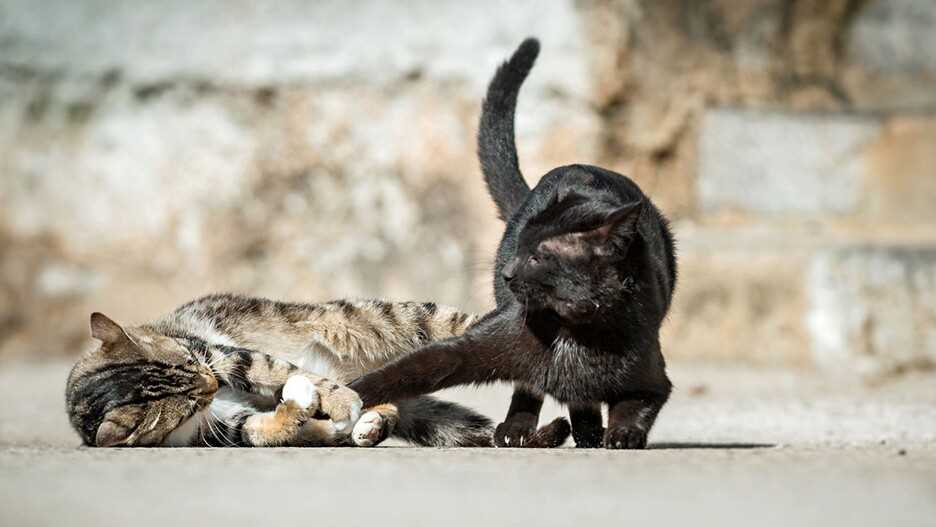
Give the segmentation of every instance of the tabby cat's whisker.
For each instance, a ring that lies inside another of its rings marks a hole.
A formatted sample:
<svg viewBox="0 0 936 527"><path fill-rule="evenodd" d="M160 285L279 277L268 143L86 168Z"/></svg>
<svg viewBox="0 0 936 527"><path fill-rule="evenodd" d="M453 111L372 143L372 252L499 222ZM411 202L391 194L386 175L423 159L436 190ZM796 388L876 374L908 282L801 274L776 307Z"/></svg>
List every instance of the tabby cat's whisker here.
<svg viewBox="0 0 936 527"><path fill-rule="evenodd" d="M231 438L229 434L230 431L235 430L219 417L215 414L212 413L217 420L219 427L222 431L223 438L230 447L238 447L237 443L233 440Z"/></svg>
<svg viewBox="0 0 936 527"><path fill-rule="evenodd" d="M209 411L210 419L214 421L212 425L213 435L219 442L223 446L235 446L227 436L221 428L222 424L221 420L213 412Z"/></svg>

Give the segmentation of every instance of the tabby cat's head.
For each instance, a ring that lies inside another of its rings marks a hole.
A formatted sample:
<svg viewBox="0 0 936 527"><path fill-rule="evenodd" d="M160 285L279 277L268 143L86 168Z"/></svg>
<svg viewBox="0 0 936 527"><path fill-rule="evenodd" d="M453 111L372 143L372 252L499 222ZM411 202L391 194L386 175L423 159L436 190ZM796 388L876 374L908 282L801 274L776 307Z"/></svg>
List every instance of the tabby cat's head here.
<svg viewBox="0 0 936 527"><path fill-rule="evenodd" d="M179 341L142 327L124 328L101 313L93 313L90 320L91 335L101 343L83 356L71 371L66 385L66 407L71 422L86 444L92 446L157 446L182 422L210 404L218 384L209 367Z"/></svg>

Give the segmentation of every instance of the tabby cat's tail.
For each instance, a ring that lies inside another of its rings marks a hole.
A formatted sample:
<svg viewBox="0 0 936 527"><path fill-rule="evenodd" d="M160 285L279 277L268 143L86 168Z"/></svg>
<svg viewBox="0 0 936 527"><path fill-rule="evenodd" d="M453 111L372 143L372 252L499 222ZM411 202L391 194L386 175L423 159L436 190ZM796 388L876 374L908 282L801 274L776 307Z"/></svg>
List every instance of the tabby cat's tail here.
<svg viewBox="0 0 936 527"><path fill-rule="evenodd" d="M494 427L488 418L468 408L455 403L439 400L426 395L396 403L399 410L399 422L392 434L393 436L421 446L438 447L492 447ZM566 419L558 418L535 432L525 446L536 448L552 448L561 446L571 433L570 425Z"/></svg>
<svg viewBox="0 0 936 527"><path fill-rule="evenodd" d="M442 447L483 447L492 446L493 428L491 421L486 417L468 408L452 402L444 401L427 396L423 396L396 402L399 411L399 421L392 435L396 437L421 446Z"/></svg>
<svg viewBox="0 0 936 527"><path fill-rule="evenodd" d="M499 217L506 221L521 204L530 190L520 171L514 135L514 117L518 94L521 86L532 68L540 48L539 42L532 37L524 40L508 61L500 66L490 83L483 103L478 135L478 152L482 170L488 189L498 209Z"/></svg>

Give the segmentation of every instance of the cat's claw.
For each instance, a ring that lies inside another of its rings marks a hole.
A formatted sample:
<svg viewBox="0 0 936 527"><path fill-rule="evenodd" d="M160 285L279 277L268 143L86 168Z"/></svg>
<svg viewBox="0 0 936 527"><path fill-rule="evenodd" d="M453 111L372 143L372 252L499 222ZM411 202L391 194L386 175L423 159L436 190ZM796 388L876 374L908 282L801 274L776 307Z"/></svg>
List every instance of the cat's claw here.
<svg viewBox="0 0 936 527"><path fill-rule="evenodd" d="M494 434L494 444L498 447L524 447L536 432L537 416L525 413L521 413L511 416L496 427Z"/></svg>
<svg viewBox="0 0 936 527"><path fill-rule="evenodd" d="M302 375L294 375L288 378L283 388L282 396L284 401L293 401L305 410L318 406L319 396L314 383L309 379Z"/></svg>
<svg viewBox="0 0 936 527"><path fill-rule="evenodd" d="M384 418L377 411L369 411L364 413L354 426L351 436L355 446L366 447L374 446L386 438Z"/></svg>

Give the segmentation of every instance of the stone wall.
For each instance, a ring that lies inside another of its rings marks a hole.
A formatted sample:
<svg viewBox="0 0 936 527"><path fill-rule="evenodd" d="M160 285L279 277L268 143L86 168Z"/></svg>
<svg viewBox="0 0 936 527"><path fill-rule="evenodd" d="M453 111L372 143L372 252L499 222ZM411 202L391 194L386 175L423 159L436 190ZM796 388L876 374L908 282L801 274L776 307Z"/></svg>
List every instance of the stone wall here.
<svg viewBox="0 0 936 527"><path fill-rule="evenodd" d="M501 227L482 185L473 146L479 102L493 69L526 34L540 36L544 51L521 97L517 123L521 162L531 183L553 165L590 161L630 174L674 218L682 252L682 282L664 340L669 357L722 358L760 363L816 365L835 371L877 374L933 364L936 353L936 256L936 116L936 4L925 0L739 1L632 0L428 2L246 1L152 2L13 0L0 4L0 359L74 353L85 343L87 314L98 309L126 322L140 322L198 294L225 289L293 299L369 296L436 300L478 311L490 306L490 261Z"/></svg>

